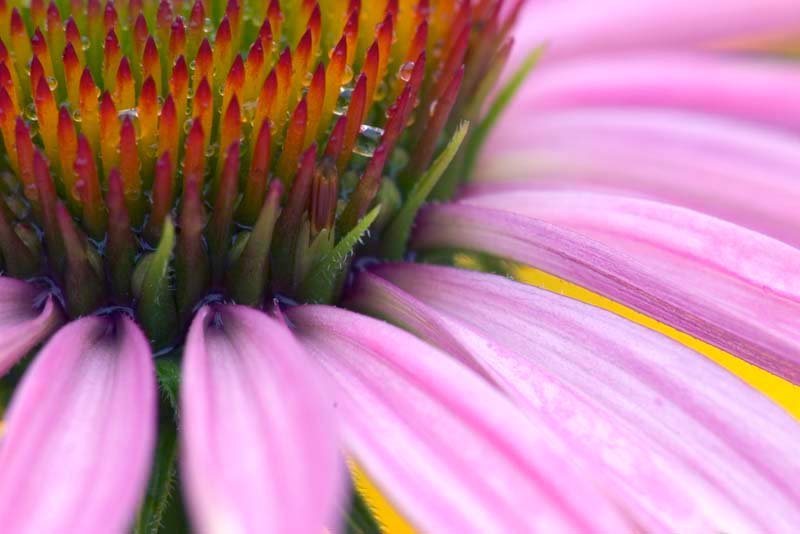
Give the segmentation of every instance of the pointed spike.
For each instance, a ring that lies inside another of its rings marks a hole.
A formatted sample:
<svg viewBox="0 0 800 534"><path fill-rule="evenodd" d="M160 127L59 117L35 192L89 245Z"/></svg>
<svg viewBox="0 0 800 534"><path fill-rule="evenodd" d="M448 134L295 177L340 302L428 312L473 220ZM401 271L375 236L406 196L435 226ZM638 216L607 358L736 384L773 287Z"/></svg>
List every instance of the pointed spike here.
<svg viewBox="0 0 800 534"><path fill-rule="evenodd" d="M204 174L205 162L206 157L205 150L204 132L200 118L193 118L191 127L186 137L184 153L184 189L188 186L187 181L190 177L194 177L202 183Z"/></svg>
<svg viewBox="0 0 800 534"><path fill-rule="evenodd" d="M181 230L178 240L176 259L176 297L178 312L181 324L187 325L191 318L193 309L202 297L208 285L210 278L210 266L208 257L203 244L202 235L206 222L206 217L201 196L202 178L195 175L189 175L186 179L179 221Z"/></svg>
<svg viewBox="0 0 800 534"><path fill-rule="evenodd" d="M337 161L337 166L340 175L343 174L352 156L352 152L359 134L362 121L365 113L366 107L367 81L366 77L363 73L359 78L353 91L347 113L347 123L342 150Z"/></svg>
<svg viewBox="0 0 800 534"><path fill-rule="evenodd" d="M258 306L263 302L267 287L269 260L269 255L275 224L279 214L282 189L280 182L274 181L270 185L269 191L264 201L244 249L227 274L226 279L230 294L235 302L247 305Z"/></svg>
<svg viewBox="0 0 800 534"><path fill-rule="evenodd" d="M208 146L210 142L213 119L213 96L208 78L203 78L196 91L193 100L193 104L192 117L200 119L204 134L204 146Z"/></svg>
<svg viewBox="0 0 800 534"><path fill-rule="evenodd" d="M303 143L303 148L309 146L317 137L325 96L325 67L321 62L315 71L309 86L306 98L308 109L308 119L305 131L305 139Z"/></svg>
<svg viewBox="0 0 800 534"><path fill-rule="evenodd" d="M67 199L67 204L73 211L77 211L80 206L81 200L76 187L77 175L75 174L74 165L77 154L77 136L72 118L67 107L63 106L59 112L58 125L58 152L61 172Z"/></svg>
<svg viewBox="0 0 800 534"><path fill-rule="evenodd" d="M120 123L116 107L111 97L110 93L107 91L102 94L100 101L100 115L101 159L104 175L107 175L110 169L119 165L120 129Z"/></svg>
<svg viewBox="0 0 800 534"><path fill-rule="evenodd" d="M88 314L96 309L101 305L104 292L104 284L102 279L91 265L86 238L81 235L65 206L59 202L55 209L60 233L63 238L66 261L64 277L64 286L68 315L73 318Z"/></svg>
<svg viewBox="0 0 800 534"><path fill-rule="evenodd" d="M286 189L290 188L295 175L297 171L297 165L299 156L302 151L308 114L306 100L302 99L294 112L288 127L282 150L276 169L276 173L283 183Z"/></svg>
<svg viewBox="0 0 800 534"><path fill-rule="evenodd" d="M240 164L240 144L238 140L233 142L225 152L224 166L219 186L216 192L214 207L208 229L208 242L211 261L212 280L217 281L223 280L232 224L234 205L238 188L238 179Z"/></svg>
<svg viewBox="0 0 800 534"><path fill-rule="evenodd" d="M147 241L152 244L157 243L161 237L163 228L166 220L172 208L173 189L172 170L173 165L169 152L164 152L155 164L155 174L152 192L152 206L144 235Z"/></svg>
<svg viewBox="0 0 800 534"><path fill-rule="evenodd" d="M88 67L83 70L80 82L80 89L79 102L81 121L81 128L83 133L89 142L94 152L97 152L99 147L100 125L100 121L98 105L98 100L99 94L91 73Z"/></svg>
<svg viewBox="0 0 800 534"><path fill-rule="evenodd" d="M271 133L269 121L264 121L258 134L252 153L250 170L247 176L243 198L238 211L238 218L243 224L250 225L254 224L265 194L269 170Z"/></svg>
<svg viewBox="0 0 800 534"><path fill-rule="evenodd" d="M112 293L119 304L125 304L131 301L131 279L133 274L136 249L134 236L131 230L131 220L129 215L123 183L123 179L117 169L112 169L108 179L108 192L106 198L109 215L108 253L104 256L109 264L110 282Z"/></svg>
<svg viewBox="0 0 800 534"><path fill-rule="evenodd" d="M140 225L143 219L144 212L141 173L141 168L137 143L135 126L130 116L124 116L120 131L120 157L119 155L121 181L127 210L135 225Z"/></svg>
<svg viewBox="0 0 800 534"><path fill-rule="evenodd" d="M74 165L74 169L77 176L76 186L80 194L83 209L82 220L85 228L94 239L101 239L105 231L107 221L101 193L100 184L93 154L87 139L82 134L78 139L78 149Z"/></svg>

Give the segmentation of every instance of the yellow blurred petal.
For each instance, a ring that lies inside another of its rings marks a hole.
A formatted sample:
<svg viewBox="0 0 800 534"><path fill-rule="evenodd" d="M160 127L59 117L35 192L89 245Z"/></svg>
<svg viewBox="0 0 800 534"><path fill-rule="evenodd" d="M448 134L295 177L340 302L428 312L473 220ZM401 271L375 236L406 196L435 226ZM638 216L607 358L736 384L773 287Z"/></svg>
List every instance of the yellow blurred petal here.
<svg viewBox="0 0 800 534"><path fill-rule="evenodd" d="M376 486L370 481L362 469L352 459L348 459L348 465L357 491L361 494L379 525L383 533L392 534L411 534L415 532L414 528L408 523L380 492Z"/></svg>

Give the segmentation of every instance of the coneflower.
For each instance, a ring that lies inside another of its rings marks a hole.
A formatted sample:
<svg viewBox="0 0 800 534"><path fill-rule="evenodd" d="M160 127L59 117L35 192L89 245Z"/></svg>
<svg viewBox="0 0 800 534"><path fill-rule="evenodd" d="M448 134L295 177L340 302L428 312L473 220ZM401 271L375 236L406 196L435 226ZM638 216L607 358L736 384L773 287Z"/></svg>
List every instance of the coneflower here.
<svg viewBox="0 0 800 534"><path fill-rule="evenodd" d="M0 0L0 135L3 145L0 212L0 400L11 397L0 441L0 531L15 533L153 532L191 529L203 532L307 532L375 530L374 518L345 475L372 482L412 526L430 532L789 530L800 523L798 424L764 396L691 350L606 311L496 275L453 268L468 265L515 276L528 264L565 278L713 343L795 383L798 379L800 287L795 217L783 203L775 214L758 204L735 210L736 201L753 190L728 161L756 168L796 196L783 171L800 167L786 149L800 144L769 131L710 117L792 124L759 104L765 95L786 97L742 82L726 88L727 100L710 96L725 84L711 76L707 90L686 80L730 59L655 56L685 77L654 76L619 58L593 59L592 52L636 45L690 44L791 27L800 19L794 2L769 0L754 13L745 0L730 0L725 17L718 6L680 0L669 8L646 2L609 9L569 2L532 3L523 16L521 54L513 49L511 32L523 9L521 0L161 0L31 0L30 4ZM725 186L696 185L688 173L659 174L651 158L661 150ZM488 134L525 75L541 57L544 63L498 131ZM655 111L616 109L624 105L675 106L706 111L677 121ZM522 63L501 90L504 65Z"/></svg>

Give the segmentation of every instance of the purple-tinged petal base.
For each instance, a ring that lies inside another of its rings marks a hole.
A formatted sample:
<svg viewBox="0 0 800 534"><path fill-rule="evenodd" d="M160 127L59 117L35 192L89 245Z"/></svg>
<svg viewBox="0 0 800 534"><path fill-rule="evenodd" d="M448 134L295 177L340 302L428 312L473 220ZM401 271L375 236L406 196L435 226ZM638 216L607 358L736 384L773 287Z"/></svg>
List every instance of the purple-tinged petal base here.
<svg viewBox="0 0 800 534"><path fill-rule="evenodd" d="M37 309L37 304L40 299L41 290L25 282L4 276L0 280L0 376L6 373L15 363L32 349L61 323L62 317L57 305L52 298L48 298L41 309Z"/></svg>
<svg viewBox="0 0 800 534"><path fill-rule="evenodd" d="M55 532L103 533L121 532L130 527L148 481L155 435L157 390L151 353L145 337L130 319L119 317L87 317L70 323L57 332L36 357L17 389L8 413L7 427L0 451L0 523L4 532L37 534Z"/></svg>
<svg viewBox="0 0 800 534"><path fill-rule="evenodd" d="M202 307L193 321L185 347L181 391L183 473L191 516L198 531L239 533L260 532L320 533L325 528L335 531L343 485L344 463L339 454L339 443L327 390L316 367L285 325L261 312L242 306Z"/></svg>

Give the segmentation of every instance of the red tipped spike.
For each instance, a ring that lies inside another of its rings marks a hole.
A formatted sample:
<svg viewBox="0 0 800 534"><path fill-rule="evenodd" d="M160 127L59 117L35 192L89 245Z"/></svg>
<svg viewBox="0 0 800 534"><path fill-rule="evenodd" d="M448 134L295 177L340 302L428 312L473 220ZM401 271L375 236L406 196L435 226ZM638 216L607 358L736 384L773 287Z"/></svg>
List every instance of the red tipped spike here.
<svg viewBox="0 0 800 534"><path fill-rule="evenodd" d="M303 148L304 137L307 120L307 104L305 99L300 101L294 112L288 127L286 136L280 158L276 167L276 173L283 183L286 189L290 188L295 175L297 171L297 164L299 156Z"/></svg>
<svg viewBox="0 0 800 534"><path fill-rule="evenodd" d="M157 46L152 36L151 36L146 40L142 58L143 78L151 77L154 81L156 85L157 93L162 95L161 86L161 65Z"/></svg>
<svg viewBox="0 0 800 534"><path fill-rule="evenodd" d="M211 131L213 122L213 96L211 92L211 88L207 78L203 78L196 91L193 101L192 117L200 119L204 134L204 145L207 146L210 142Z"/></svg>
<svg viewBox="0 0 800 534"><path fill-rule="evenodd" d="M187 180L191 175L202 181L205 164L205 141L203 127L199 118L195 118L192 122L192 125L186 138L184 153L184 190L187 186Z"/></svg>
<svg viewBox="0 0 800 534"><path fill-rule="evenodd" d="M159 119L158 146L158 154L162 155L166 152L171 153L171 159L173 175L178 159L179 133L175 103L172 95L168 95L162 108Z"/></svg>
<svg viewBox="0 0 800 534"><path fill-rule="evenodd" d="M82 134L78 139L78 147L74 167L77 178L76 185L80 195L83 207L82 219L87 231L95 238L101 238L105 230L106 222L100 188L100 183L91 148L86 138Z"/></svg>
<svg viewBox="0 0 800 534"><path fill-rule="evenodd" d="M238 178L240 163L240 144L237 139L225 152L224 166L219 185L216 192L213 211L208 230L208 242L211 260L212 272L212 278L218 281L222 279L225 269L226 254L228 248L233 217L234 205L238 188Z"/></svg>
<svg viewBox="0 0 800 534"><path fill-rule="evenodd" d="M245 190L238 214L242 223L252 225L257 217L264 198L269 170L270 152L270 123L265 120L256 138L249 171L245 185Z"/></svg>
<svg viewBox="0 0 800 534"><path fill-rule="evenodd" d="M359 78L353 91L347 113L347 123L342 150L337 161L337 167L340 175L343 174L352 156L352 152L359 134L362 121L366 107L367 82L366 77L363 73Z"/></svg>
<svg viewBox="0 0 800 534"><path fill-rule="evenodd" d="M120 126L117 110L111 97L107 90L101 97L100 104L100 117L101 159L105 175L109 172L111 168L118 166L119 162Z"/></svg>
<svg viewBox="0 0 800 534"><path fill-rule="evenodd" d="M189 71L185 60L183 56L179 56L174 67L169 81L170 93L173 97L175 101L176 111L176 115L179 123L182 124L186 116L186 111L189 85Z"/></svg>
<svg viewBox="0 0 800 534"><path fill-rule="evenodd" d="M305 137L303 148L307 147L316 139L321 118L325 95L325 67L321 62L315 71L308 89L306 98L308 106L308 121L306 126Z"/></svg>
<svg viewBox="0 0 800 534"><path fill-rule="evenodd" d="M140 160L137 146L136 129L130 116L124 116L120 131L120 147L119 166L127 208L136 224L141 224L143 213L143 202Z"/></svg>
<svg viewBox="0 0 800 534"><path fill-rule="evenodd" d="M131 281L133 273L136 249L134 237L131 227L131 221L124 193L123 179L117 170L113 169L109 175L108 182L108 192L106 196L110 222L109 227L107 258L109 265L111 287L115 298L121 303L128 303L132 297L131 290Z"/></svg>
<svg viewBox="0 0 800 534"><path fill-rule="evenodd" d="M155 166L155 176L153 184L152 199L152 206L147 225L144 232L147 241L153 244L157 243L160 238L166 218L172 209L173 189L173 181L172 179L174 163L171 161L170 152L164 152L158 160Z"/></svg>

